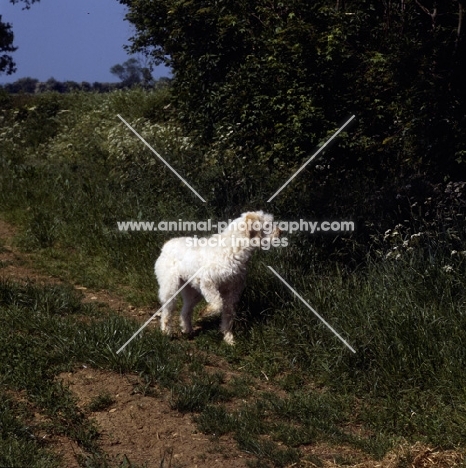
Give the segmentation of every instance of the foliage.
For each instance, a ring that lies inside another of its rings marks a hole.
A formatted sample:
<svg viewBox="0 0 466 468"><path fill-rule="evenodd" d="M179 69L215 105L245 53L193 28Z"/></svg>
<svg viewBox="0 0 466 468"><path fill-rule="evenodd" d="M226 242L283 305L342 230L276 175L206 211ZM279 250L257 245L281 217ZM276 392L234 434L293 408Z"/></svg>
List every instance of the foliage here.
<svg viewBox="0 0 466 468"><path fill-rule="evenodd" d="M274 201L274 212L284 216L298 216L302 213L313 216L350 216L364 224L368 218L383 226L384 220L394 224L406 214L396 197L403 189L411 199L417 197L418 178L435 183L450 179L461 180L466 176L464 157L466 92L463 82L465 51L464 28L460 28L461 4L454 0L437 6L412 0L396 2L360 1L335 2L294 0L286 2L263 0L254 3L237 0L224 0L215 2L119 0L130 9L126 17L136 28L130 51L148 53L155 61L168 63L174 71L173 91L178 117L187 132L196 135L205 146L199 164L206 173L212 174L212 199L220 213L225 205L236 207L247 202L264 203L257 195L258 186L271 185L270 195L309 158L316 148L352 114L357 115L356 124L329 150L321 173L305 171ZM317 184L320 193L312 190Z"/></svg>
<svg viewBox="0 0 466 468"><path fill-rule="evenodd" d="M4 53L0 57L0 73L12 74L15 70L15 66L11 57L3 52L13 52L17 49L13 45L13 33L11 29L11 24L2 22L2 17L0 14L0 53Z"/></svg>
<svg viewBox="0 0 466 468"><path fill-rule="evenodd" d="M129 59L122 64L118 64L111 67L110 72L118 77L121 81L123 86L129 87L138 84L143 84L146 86L150 85L153 81L153 79L149 68L142 65L139 60L133 57Z"/></svg>

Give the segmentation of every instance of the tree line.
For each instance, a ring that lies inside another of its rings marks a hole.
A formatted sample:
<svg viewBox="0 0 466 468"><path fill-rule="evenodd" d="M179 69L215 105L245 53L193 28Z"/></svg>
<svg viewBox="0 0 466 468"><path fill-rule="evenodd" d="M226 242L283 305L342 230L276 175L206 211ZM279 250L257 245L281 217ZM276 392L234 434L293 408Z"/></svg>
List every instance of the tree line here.
<svg viewBox="0 0 466 468"><path fill-rule="evenodd" d="M25 77L26 78L21 78L11 83L0 85L0 88L10 94L18 94L20 93L35 94L52 91L62 93L77 91L109 92L120 87L120 83L102 83L98 82L92 83L86 82L64 81L59 81L52 77L46 81L42 82L35 78Z"/></svg>
<svg viewBox="0 0 466 468"><path fill-rule="evenodd" d="M29 77L21 78L12 83L3 84L0 88L11 94L26 93L30 94L32 93L37 94L50 91L64 93L78 91L90 91L102 93L138 86L145 88L153 88L161 85L165 85L169 80L168 78L162 78L157 81L153 78L150 67L142 65L141 61L134 57L132 57L122 64L116 64L110 68L110 72L121 80L118 82L98 82L90 83L85 81L81 82L71 81L73 80L59 81L52 77L43 83L37 79Z"/></svg>
<svg viewBox="0 0 466 468"><path fill-rule="evenodd" d="M51 91L53 92L66 93L79 91L104 93L122 89L130 88L136 86L140 86L154 88L168 84L171 80L168 78L161 78L157 80L152 80L149 85L138 82L130 84L123 82L96 82L92 83L88 82L78 82L69 80L65 81L59 81L54 78L51 78L44 82L34 78L26 77L17 80L11 83L0 85L1 89L10 94L17 94L21 93L32 94L38 94Z"/></svg>

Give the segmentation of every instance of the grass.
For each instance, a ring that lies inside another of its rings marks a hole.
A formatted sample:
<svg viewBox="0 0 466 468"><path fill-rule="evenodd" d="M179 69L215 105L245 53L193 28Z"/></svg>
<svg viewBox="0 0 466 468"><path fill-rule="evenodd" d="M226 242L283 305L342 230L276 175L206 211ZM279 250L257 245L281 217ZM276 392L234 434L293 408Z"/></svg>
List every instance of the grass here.
<svg viewBox="0 0 466 468"><path fill-rule="evenodd" d="M195 341L170 341L159 333L147 331L118 356L115 351L136 330L137 324L112 313L98 314L92 306L83 305L71 288L0 283L0 374L3 391L26 392L27 400L51 420L54 430L77 441L96 460L105 460L98 448L98 431L77 407L68 390L55 382L56 374L81 363L125 373L138 372L145 394L159 395L155 388L168 392L172 409L194 414L200 431L215 437L233 436L241 449L255 455L259 466L288 466L303 457L299 446L322 441L332 444L347 444L380 460L398 440L419 441L445 449L465 446L466 408L464 402L466 374L466 261L462 226L458 225L454 241L448 232L415 237L417 244L375 234L370 253L357 268L350 269L335 261L316 263L319 253L309 239L292 238L288 248L256 255L251 264L247 287L240 304L235 348L223 345L215 323L206 325ZM119 113L130 120L186 176L201 193L210 195L220 168L208 169L201 155L162 110L168 95L135 90L107 95L78 94L62 96L54 94L19 98L0 114L4 130L0 137L0 213L19 228L16 245L29 252L38 267L67 281L122 292L136 306L156 303L153 263L167 233L121 233L115 228L118 220L202 219L231 216L249 204L234 200L234 194L197 209L191 194L169 177L114 116ZM358 352L353 354L265 268L271 264ZM7 445L29 443L23 453L45 460L52 456L20 430L28 424L20 418L18 429L8 429ZM234 378L206 370L211 354L224 359L238 375ZM90 405L89 412L112 404L107 395L99 395ZM9 398L4 414L18 414L17 402ZM254 387L257 380L274 387L275 394ZM363 427L362 435L355 436L352 427ZM265 184L259 188L264 195L270 190ZM318 241L327 248L333 239ZM276 210L286 212L286 202Z"/></svg>
<svg viewBox="0 0 466 468"><path fill-rule="evenodd" d="M24 411L17 402L15 402L4 393L0 391L0 466L24 466L41 468L52 467L61 467L59 459L47 450L41 444L34 435L33 430L27 420Z"/></svg>
<svg viewBox="0 0 466 468"><path fill-rule="evenodd" d="M77 407L70 391L53 378L60 372L72 367L74 360L65 344L72 332L71 319L76 314L90 315L90 308L81 305L79 299L71 293L70 288L50 287L46 289L27 285L20 286L3 280L0 284L0 376L2 388L16 392L25 392L28 403L38 409L50 422L48 430L55 434L65 435L74 440L87 451L94 454L98 453L98 447L96 443L97 432L94 426ZM42 450L32 430L28 445L24 447L24 456L31 457L31 464L23 463L28 466L41 466L42 458L46 460L52 456ZM0 456L8 458L7 446ZM13 461L13 465L18 464L19 458ZM15 406L9 405L10 410Z"/></svg>
<svg viewBox="0 0 466 468"><path fill-rule="evenodd" d="M182 411L201 410L203 403L228 398L230 393L223 387L223 378L221 374L209 375L202 371L202 362L197 362L200 358L188 351L189 343L182 345L171 341L157 332L144 332L144 339L135 340L120 356L115 352L126 337L131 335L137 328L137 324L125 318L81 302L77 293L67 286L42 286L15 283L4 280L0 282L0 387L3 391L24 393L28 405L33 405L49 422L47 429L56 435L65 435L78 443L95 462L103 463L106 459L99 449L97 429L86 413L79 409L71 392L56 378L61 372L70 371L79 364L113 370L117 372L140 373L142 383L167 389L173 395L173 406ZM24 445L24 460L35 459L23 465L40 467L43 459L45 464L55 458L40 446L34 433L39 427L28 428L18 423L12 424L21 408L12 399L3 401L1 430L5 432L0 449L0 458L7 466L11 451L12 456ZM103 393L94 398L87 407L87 411L102 411L114 402L108 394ZM201 369L189 384L185 382L186 367ZM13 442L16 438L15 434L23 434L23 441Z"/></svg>
<svg viewBox="0 0 466 468"><path fill-rule="evenodd" d="M87 407L88 411L93 412L97 412L102 411L108 408L115 403L115 399L107 392L103 392L98 395L91 400Z"/></svg>

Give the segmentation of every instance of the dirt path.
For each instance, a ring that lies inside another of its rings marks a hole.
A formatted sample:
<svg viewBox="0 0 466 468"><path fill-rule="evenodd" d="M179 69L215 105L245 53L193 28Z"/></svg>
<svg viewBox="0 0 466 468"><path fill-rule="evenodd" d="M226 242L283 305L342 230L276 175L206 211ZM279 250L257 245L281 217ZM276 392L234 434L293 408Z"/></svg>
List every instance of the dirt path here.
<svg viewBox="0 0 466 468"><path fill-rule="evenodd" d="M247 455L238 451L234 442L226 438L213 442L206 436L198 432L190 414L184 415L170 409L169 404L164 396L155 397L142 395L134 392L134 384L138 381L136 377L132 380L126 376L120 376L110 372L93 369L83 369L70 374L64 374L60 376L78 398L78 405L85 408L92 398L104 393L108 394L115 400L108 410L90 414L96 420L101 432L101 446L112 460L121 460L124 453L134 463L144 465L150 468L161 467L161 460L165 457L166 466L170 466L197 467L244 467Z"/></svg>
<svg viewBox="0 0 466 468"><path fill-rule="evenodd" d="M34 265L31 255L20 251L14 247L13 240L16 234L15 229L10 225L0 218L0 277L7 278L17 281L29 281L40 284L51 284L64 283L59 277L48 275L39 271ZM152 312L150 308L135 307L120 297L105 290L93 290L75 283L74 288L83 294L83 302L93 302L106 304L114 310L121 312L128 316L142 320L146 320Z"/></svg>

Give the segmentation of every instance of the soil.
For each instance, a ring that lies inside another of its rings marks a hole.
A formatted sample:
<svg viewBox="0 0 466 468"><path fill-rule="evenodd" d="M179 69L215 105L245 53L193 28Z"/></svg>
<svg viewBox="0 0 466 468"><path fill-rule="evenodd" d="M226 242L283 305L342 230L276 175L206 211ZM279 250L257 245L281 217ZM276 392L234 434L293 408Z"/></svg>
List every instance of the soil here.
<svg viewBox="0 0 466 468"><path fill-rule="evenodd" d="M81 369L72 373L59 376L69 387L78 399L78 404L84 411L93 397L104 394L110 395L114 401L109 408L103 411L91 413L91 417L96 421L101 433L101 446L113 461L121 460L125 454L132 463L153 467L160 467L161 460L165 458L167 465L189 467L218 467L223 466L244 467L247 455L238 451L234 442L226 437L213 441L198 431L190 415L171 410L169 404L167 395L147 396L133 392L138 379L96 369Z"/></svg>
<svg viewBox="0 0 466 468"><path fill-rule="evenodd" d="M100 448L108 455L111 466L118 466L126 457L131 463L149 468L168 467L174 468L179 467L246 467L254 458L238 449L234 439L225 436L215 440L199 432L190 414L183 414L170 408L168 393L155 389L155 395L145 395L134 390L138 380L137 376L123 375L103 370L80 367L69 373L62 374L58 377L67 384L76 397L78 405L95 421L100 433ZM346 459L344 466L351 468L396 468L402 466L413 468L450 468L459 465L463 455L454 451L438 451L421 444L411 446L403 444L380 461L375 461L353 448L344 446L334 447L319 443L299 448L307 455L318 457L321 461L304 461L294 467L310 467L337 468L336 460ZM60 283L61 279L46 274L36 269L31 256L16 249L13 243L15 228L0 219L0 278L44 284ZM97 291L77 285L73 286L84 295L84 301L104 303L120 313L136 318L142 322L146 320L150 311L146 308L136 308L120 297L105 290ZM84 453L75 442L65 437L53 436L49 443L52 450L61 455L65 468L79 468L78 457ZM88 405L95 397L106 394L110 396L113 402L109 407L100 411L90 412ZM220 370L228 376L238 375L219 357L211 356L209 362L212 371ZM255 389L281 392L268 382L258 382ZM407 459L412 460L409 465L404 463ZM41 418L40 413L33 417Z"/></svg>

